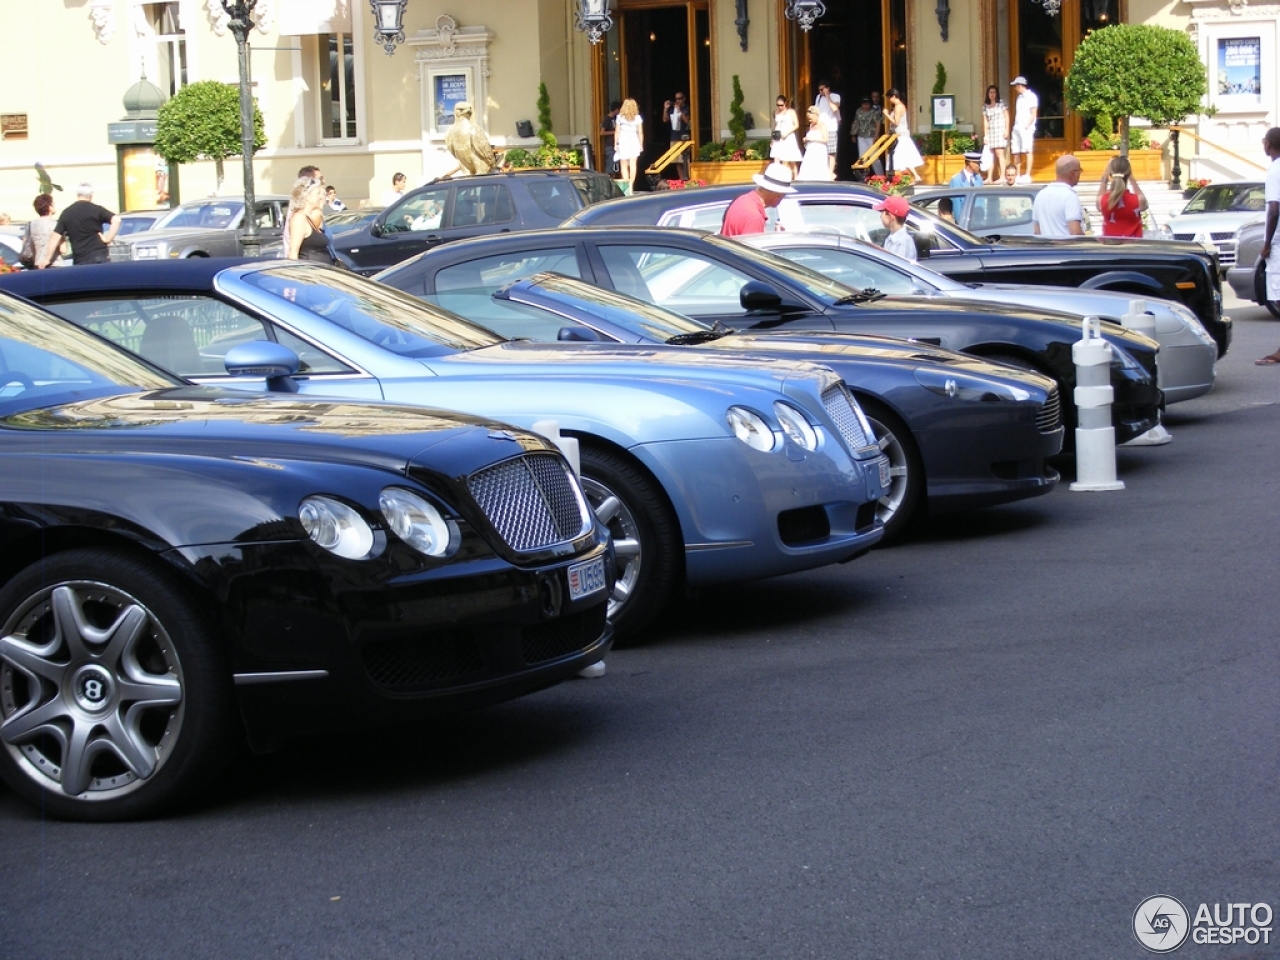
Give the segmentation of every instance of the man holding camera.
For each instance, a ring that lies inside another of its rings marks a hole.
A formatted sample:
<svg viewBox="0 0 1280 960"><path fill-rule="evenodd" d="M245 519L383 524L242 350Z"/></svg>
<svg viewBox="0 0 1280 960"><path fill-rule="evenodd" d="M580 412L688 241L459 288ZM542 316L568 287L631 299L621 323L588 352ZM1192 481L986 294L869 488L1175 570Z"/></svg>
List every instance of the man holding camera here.
<svg viewBox="0 0 1280 960"><path fill-rule="evenodd" d="M665 100L662 113L662 122L669 132L669 143L673 145L691 139L688 111L684 92L676 92L672 100ZM681 180L688 180L688 150L676 162Z"/></svg>

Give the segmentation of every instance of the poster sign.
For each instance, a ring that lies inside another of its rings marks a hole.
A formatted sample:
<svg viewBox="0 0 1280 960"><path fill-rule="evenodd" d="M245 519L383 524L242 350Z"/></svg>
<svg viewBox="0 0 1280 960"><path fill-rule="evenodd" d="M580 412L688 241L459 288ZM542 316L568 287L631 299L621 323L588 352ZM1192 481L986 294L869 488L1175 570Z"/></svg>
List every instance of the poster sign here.
<svg viewBox="0 0 1280 960"><path fill-rule="evenodd" d="M1246 109L1259 106L1262 102L1261 69L1261 37L1219 38L1217 48L1216 102L1224 109Z"/></svg>
<svg viewBox="0 0 1280 960"><path fill-rule="evenodd" d="M454 108L457 103L470 100L469 93L469 73L465 72L437 73L432 76L432 90L436 133L443 134L454 121Z"/></svg>
<svg viewBox="0 0 1280 960"><path fill-rule="evenodd" d="M932 127L936 130L951 130L955 128L955 100L954 95L932 95Z"/></svg>

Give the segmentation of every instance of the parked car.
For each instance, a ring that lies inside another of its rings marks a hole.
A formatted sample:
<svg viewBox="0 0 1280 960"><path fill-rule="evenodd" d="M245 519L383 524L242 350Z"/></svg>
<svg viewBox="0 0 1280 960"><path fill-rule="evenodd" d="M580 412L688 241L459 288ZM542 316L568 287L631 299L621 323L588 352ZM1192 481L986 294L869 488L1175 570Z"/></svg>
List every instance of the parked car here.
<svg viewBox="0 0 1280 960"><path fill-rule="evenodd" d="M764 368L746 358L694 356L683 350L596 345L590 350L507 340L391 288L334 268L298 261L194 262L114 265L0 277L1 284L195 382L446 407L527 427L549 418L581 443L583 481L589 502L614 535L618 577L609 608L619 636L635 636L679 586L761 578L847 560L866 551L884 535L874 507L888 486L889 468L857 403L834 372L811 364L780 361ZM224 362L235 343L273 340L291 360L266 372Z"/></svg>
<svg viewBox="0 0 1280 960"><path fill-rule="evenodd" d="M1020 236L1033 236L1032 209L1036 196L1047 184L1019 184L1009 185L1000 183L978 187L959 188L947 186L938 186L915 192L911 199L911 204L938 217L938 203L944 196L952 199L954 223L979 237ZM1091 205L1085 201L1082 205L1085 219L1083 225L1086 234L1092 233Z"/></svg>
<svg viewBox="0 0 1280 960"><path fill-rule="evenodd" d="M1081 338L1080 322L1063 314L998 304L961 302L859 291L784 258L716 235L668 227L538 231L458 244L441 267L447 251L431 252L378 276L379 280L419 296L485 287L542 270L554 270L703 321L739 330L821 330L906 338L1043 373L1058 382L1067 430L1075 427L1073 343ZM1156 342L1107 322L1102 329L1116 351L1110 377L1114 389L1113 420L1120 443L1135 437L1159 424L1161 397L1156 381Z"/></svg>
<svg viewBox="0 0 1280 960"><path fill-rule="evenodd" d="M1117 324L1132 310L1136 298L1155 322L1155 338L1161 347L1157 358L1158 382L1167 404L1203 396L1213 388L1218 346L1189 308L1177 302L1153 298L1138 298L1114 291L1015 284L961 283L932 270L927 265L909 262L877 246L842 235L782 232L737 238L740 242L771 251L855 289L874 289L890 295L913 294L949 301L990 302L1070 313L1078 317L1097 316Z"/></svg>
<svg viewBox="0 0 1280 960"><path fill-rule="evenodd" d="M1172 241L1105 238L1050 239L1035 237L982 238L914 207L906 223L929 267L961 282L991 282L1080 287L1118 291L1144 297L1157 297L1181 302L1191 309L1218 344L1220 358L1228 351L1232 331L1230 318L1222 314L1221 282L1214 255L1199 245ZM565 225L609 226L655 224L717 231L726 208L744 187L710 187L689 191L664 191L601 203L577 212ZM838 233L873 242L883 241L885 231L873 206L882 196L873 190L857 184L797 182L793 214L802 230Z"/></svg>
<svg viewBox="0 0 1280 960"><path fill-rule="evenodd" d="M1051 492L1059 476L1046 460L1061 451L1063 435L1057 386L1050 378L993 364L939 348L889 339L812 331L769 331L742 333L687 318L648 303L556 273L541 273L500 286L491 296L485 287L444 292L430 299L504 336L537 340L681 345L692 351L728 351L767 358L810 360L831 368L844 379L867 416L879 446L890 461L890 487L877 505L877 516L885 526L885 542L897 535L918 513L936 514L1024 499Z"/></svg>
<svg viewBox="0 0 1280 960"><path fill-rule="evenodd" d="M1211 184L1200 189L1179 213L1159 228L1159 236L1169 239L1193 241L1210 245L1217 249L1220 268L1224 273L1236 264L1237 256L1236 231L1242 226L1263 216L1265 212L1264 185L1261 181L1238 181L1229 183Z"/></svg>
<svg viewBox="0 0 1280 960"><path fill-rule="evenodd" d="M1227 271L1227 281L1239 298L1257 303L1266 307L1273 316L1280 320L1280 302L1268 299L1266 289L1266 266L1261 257L1261 251L1265 236L1265 218L1246 224L1238 229L1235 240L1237 251L1237 259Z"/></svg>
<svg viewBox="0 0 1280 960"><path fill-rule="evenodd" d="M217 197L183 203L164 214L150 229L119 235L112 244L110 254L113 261L143 260L156 261L197 257L225 257L242 255L241 242L245 227L243 198ZM290 199L283 196L256 197L254 208L260 240L265 244L279 241Z"/></svg>
<svg viewBox="0 0 1280 960"><path fill-rule="evenodd" d="M587 205L622 196L621 190L607 174L590 171L532 170L456 178L432 183L406 193L403 198L364 225L334 235L333 247L341 262L360 274L369 275L437 245L462 238L554 226Z"/></svg>
<svg viewBox="0 0 1280 960"><path fill-rule="evenodd" d="M324 218L325 227L331 234L335 234L359 227L374 220L382 211L384 207L372 207L368 208L350 208L340 211L327 213Z"/></svg>
<svg viewBox="0 0 1280 960"><path fill-rule="evenodd" d="M278 395L270 397L187 385L104 340L15 297L0 295L0 546L0 775L14 792L55 817L110 821L160 812L215 780L239 736L261 751L295 735L349 730L505 700L549 686L602 659L612 639L605 617L613 560L608 534L595 519L572 470L548 440L504 424L436 410ZM248 365L267 363L257 344L232 349Z"/></svg>
<svg viewBox="0 0 1280 960"><path fill-rule="evenodd" d="M117 236L125 236L152 229L160 219L168 214L171 210L167 209L145 210L124 212L120 214L120 226Z"/></svg>

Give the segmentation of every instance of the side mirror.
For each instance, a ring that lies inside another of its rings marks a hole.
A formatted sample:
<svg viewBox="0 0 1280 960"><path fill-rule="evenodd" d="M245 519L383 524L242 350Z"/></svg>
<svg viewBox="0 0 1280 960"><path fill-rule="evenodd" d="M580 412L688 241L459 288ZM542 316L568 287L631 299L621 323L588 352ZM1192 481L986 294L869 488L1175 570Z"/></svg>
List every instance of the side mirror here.
<svg viewBox="0 0 1280 960"><path fill-rule="evenodd" d="M782 301L780 294L770 285L760 281L751 280L744 284L740 291L740 303L744 310L751 312L776 312L781 309Z"/></svg>
<svg viewBox="0 0 1280 960"><path fill-rule="evenodd" d="M603 339L597 331L586 327L562 327L558 331L556 340L560 342L601 342Z"/></svg>
<svg viewBox="0 0 1280 960"><path fill-rule="evenodd" d="M241 377L265 377L269 392L297 393L297 383L292 379L301 365L298 355L289 347L270 341L251 341L230 348L224 358L224 367L229 375Z"/></svg>
<svg viewBox="0 0 1280 960"><path fill-rule="evenodd" d="M379 237L383 235L383 216L380 215L372 221L369 228L371 236L375 237Z"/></svg>

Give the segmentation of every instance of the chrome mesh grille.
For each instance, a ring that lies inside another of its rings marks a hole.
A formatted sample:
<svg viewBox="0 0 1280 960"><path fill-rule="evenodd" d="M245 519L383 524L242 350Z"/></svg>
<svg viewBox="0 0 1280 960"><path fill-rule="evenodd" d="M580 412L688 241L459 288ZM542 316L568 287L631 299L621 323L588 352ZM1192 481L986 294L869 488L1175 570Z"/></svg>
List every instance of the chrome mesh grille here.
<svg viewBox="0 0 1280 960"><path fill-rule="evenodd" d="M870 442L863 430L853 406L853 399L844 383L840 382L829 387L822 392L822 401L827 413L831 416L850 450L856 450L869 446Z"/></svg>
<svg viewBox="0 0 1280 960"><path fill-rule="evenodd" d="M531 454L498 464L472 475L467 481L468 488L480 507L503 539L513 549L519 551L535 550L572 539L582 534L590 525L590 515L578 485L560 458L549 454Z"/></svg>
<svg viewBox="0 0 1280 960"><path fill-rule="evenodd" d="M1050 392L1045 402L1038 412L1036 421L1038 431L1045 434L1050 433L1058 429L1061 419L1061 409L1059 389L1055 386Z"/></svg>

